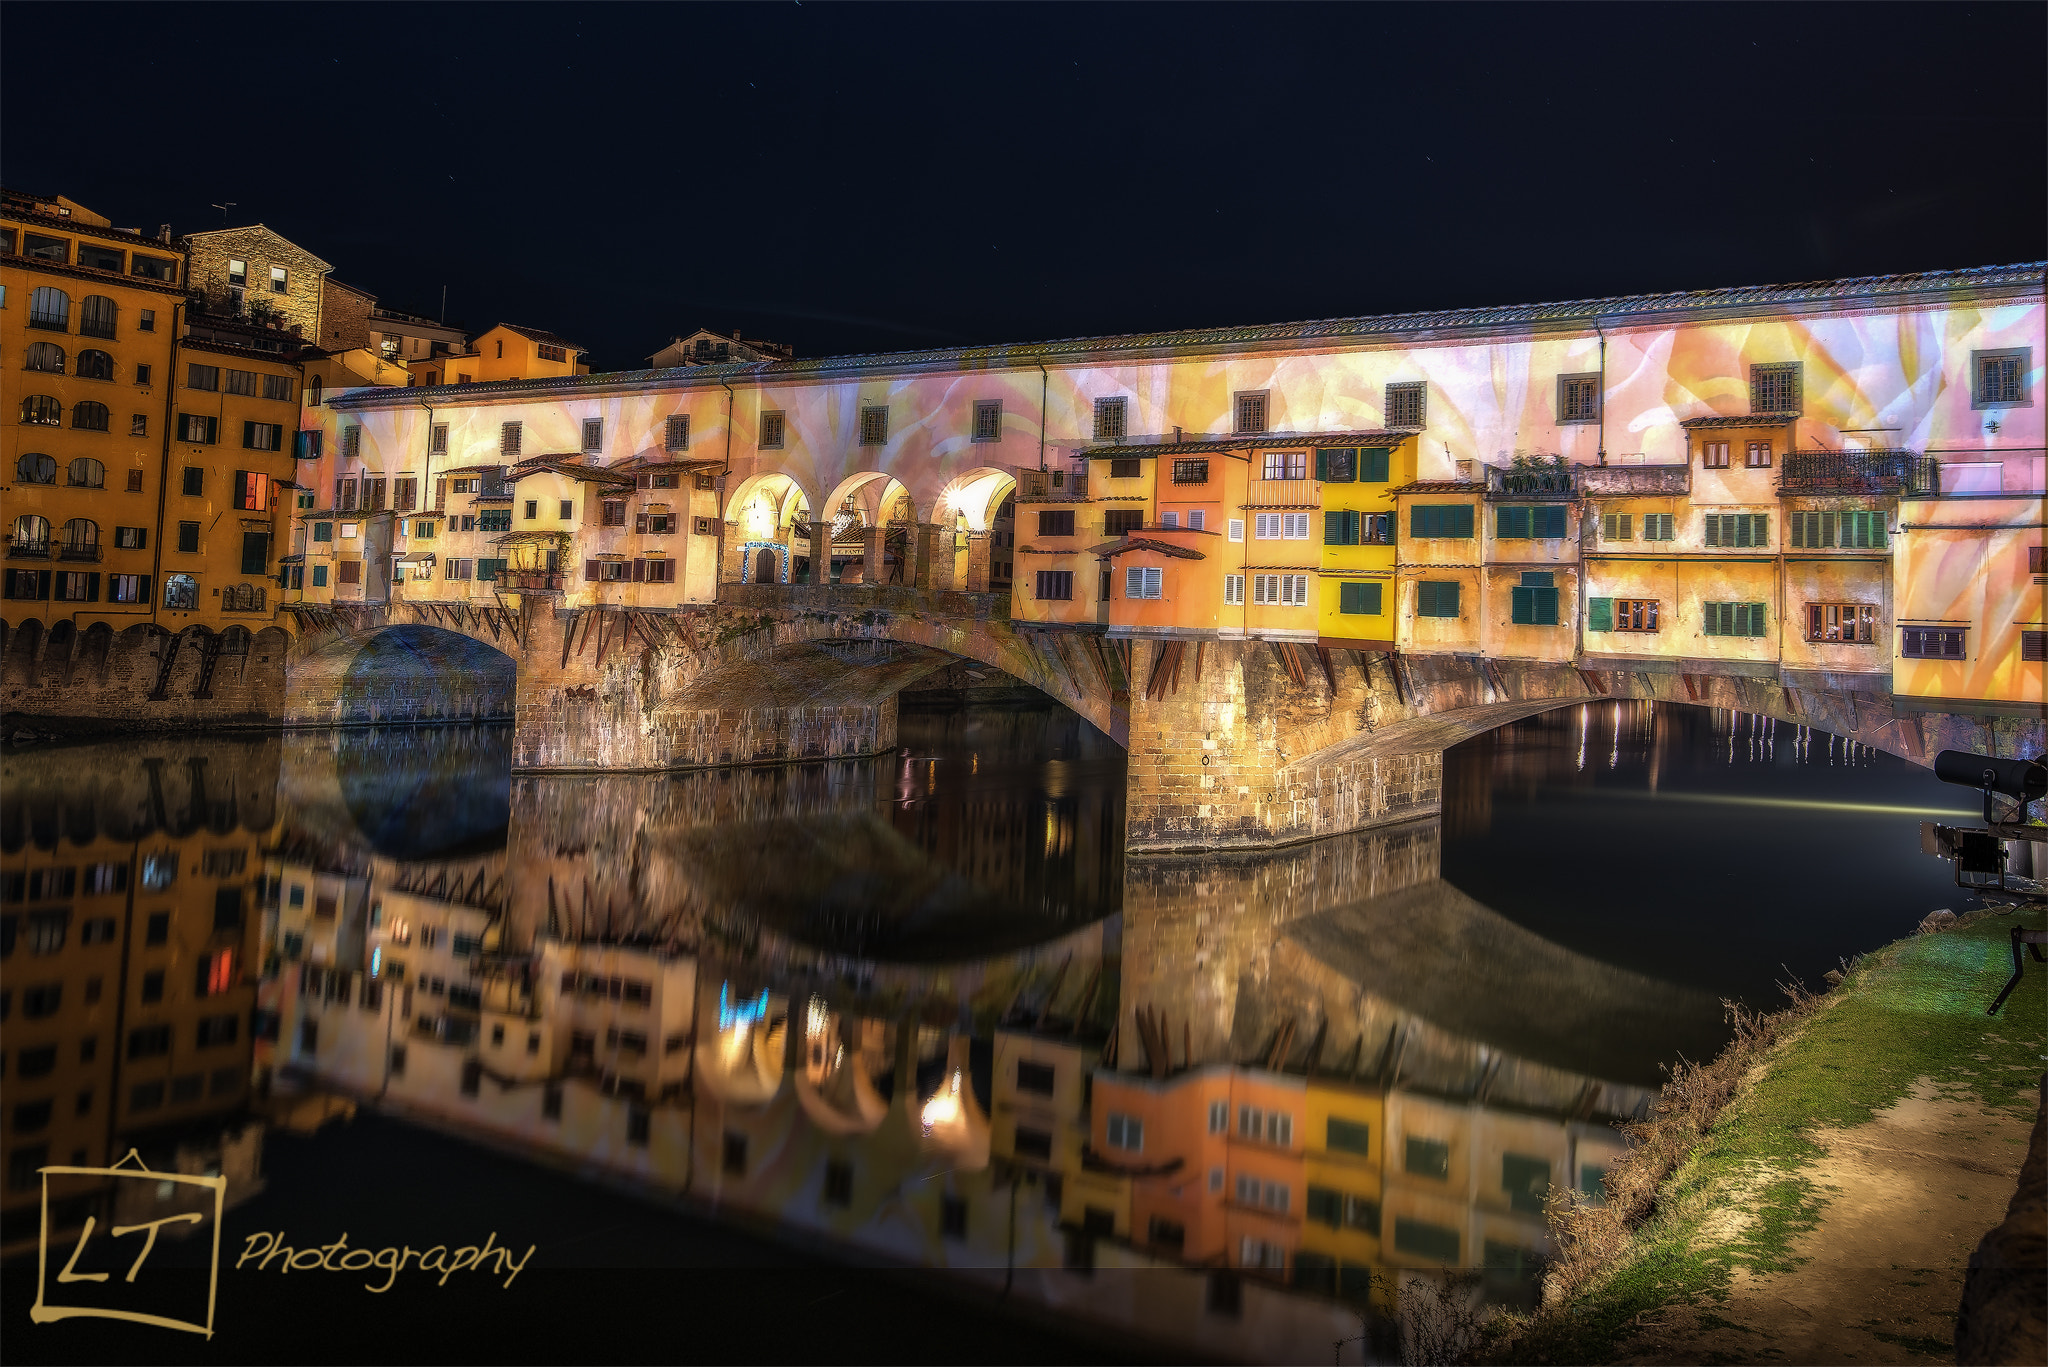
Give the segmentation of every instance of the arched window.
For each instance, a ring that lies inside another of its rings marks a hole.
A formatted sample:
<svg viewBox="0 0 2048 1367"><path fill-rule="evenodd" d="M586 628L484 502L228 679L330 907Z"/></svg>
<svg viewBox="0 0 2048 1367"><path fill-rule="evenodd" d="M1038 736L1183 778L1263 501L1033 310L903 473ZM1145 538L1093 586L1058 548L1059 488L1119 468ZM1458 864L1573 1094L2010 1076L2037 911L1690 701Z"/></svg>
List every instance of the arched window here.
<svg viewBox="0 0 2048 1367"><path fill-rule="evenodd" d="M114 338L117 312L115 301L107 296L90 295L81 300L79 330L80 335L107 338Z"/></svg>
<svg viewBox="0 0 2048 1367"><path fill-rule="evenodd" d="M21 407L21 421L25 424L36 425L61 426L61 406L55 397L47 395L30 395L23 399Z"/></svg>
<svg viewBox="0 0 2048 1367"><path fill-rule="evenodd" d="M219 653L225 656L245 656L250 653L251 635L246 627L236 625L227 627L221 634ZM230 593L253 593L253 599L248 607L239 610L260 611L264 605L265 589L243 584Z"/></svg>
<svg viewBox="0 0 2048 1367"><path fill-rule="evenodd" d="M254 612L263 611L266 606L267 592L266 587L248 584L229 586L223 593L223 611ZM226 653L246 654L247 632L243 629L243 650L226 650Z"/></svg>
<svg viewBox="0 0 2048 1367"><path fill-rule="evenodd" d="M76 361L75 373L80 377L102 380L114 380L114 361L110 354L95 348L79 351Z"/></svg>
<svg viewBox="0 0 2048 1367"><path fill-rule="evenodd" d="M198 583L195 577L189 574L176 573L165 576L163 607L169 608L195 609L198 605Z"/></svg>
<svg viewBox="0 0 2048 1367"><path fill-rule="evenodd" d="M81 517L67 520L63 527L63 537L60 558L69 559L97 559L99 554L99 528L96 522Z"/></svg>
<svg viewBox="0 0 2048 1367"><path fill-rule="evenodd" d="M66 370L66 353L62 347L49 342L35 342L28 346L24 355L24 370L61 374Z"/></svg>
<svg viewBox="0 0 2048 1367"><path fill-rule="evenodd" d="M70 298L64 291L48 286L32 290L29 326L33 328L47 328L63 331L69 330Z"/></svg>
<svg viewBox="0 0 2048 1367"><path fill-rule="evenodd" d="M73 428L103 432L109 430L110 415L106 405L90 401L80 401L73 406Z"/></svg>
<svg viewBox="0 0 2048 1367"><path fill-rule="evenodd" d="M56 465L54 459L47 454L35 453L24 453L17 460L17 482L27 484L51 484L55 482Z"/></svg>
<svg viewBox="0 0 2048 1367"><path fill-rule="evenodd" d="M68 483L73 487L103 488L105 481L105 467L103 463L93 458L79 457L70 462L68 473Z"/></svg>
<svg viewBox="0 0 2048 1367"><path fill-rule="evenodd" d="M305 398L309 406L319 406L323 400L323 384L321 378L316 375L307 379L305 386Z"/></svg>
<svg viewBox="0 0 2048 1367"><path fill-rule="evenodd" d="M35 514L23 514L15 520L10 549L15 552L47 553L50 536L50 525L47 519Z"/></svg>

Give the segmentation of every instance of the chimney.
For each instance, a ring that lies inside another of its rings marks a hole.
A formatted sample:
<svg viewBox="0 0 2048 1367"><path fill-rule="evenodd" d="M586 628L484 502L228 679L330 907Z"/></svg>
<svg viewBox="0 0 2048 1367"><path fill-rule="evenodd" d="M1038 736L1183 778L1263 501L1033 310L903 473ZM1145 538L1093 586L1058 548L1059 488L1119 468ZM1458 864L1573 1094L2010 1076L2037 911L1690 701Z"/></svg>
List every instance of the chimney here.
<svg viewBox="0 0 2048 1367"><path fill-rule="evenodd" d="M733 340L741 340L741 329L735 329L732 334Z"/></svg>
<svg viewBox="0 0 2048 1367"><path fill-rule="evenodd" d="M170 223L160 224L158 236L158 240L164 244L169 244L172 239Z"/></svg>

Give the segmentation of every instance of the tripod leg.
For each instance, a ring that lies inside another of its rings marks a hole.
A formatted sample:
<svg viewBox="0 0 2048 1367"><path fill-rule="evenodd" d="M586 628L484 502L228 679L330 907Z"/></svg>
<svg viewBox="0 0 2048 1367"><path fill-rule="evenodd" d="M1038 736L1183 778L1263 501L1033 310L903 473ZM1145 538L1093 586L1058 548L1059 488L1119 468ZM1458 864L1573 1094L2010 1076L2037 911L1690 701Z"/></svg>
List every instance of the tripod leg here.
<svg viewBox="0 0 2048 1367"><path fill-rule="evenodd" d="M2023 973L2024 958L2022 946L2022 927L2014 926L2011 932L2011 951L2013 963L2013 971L2011 977L1987 1011L1987 1015L1995 1015L2021 980Z"/></svg>

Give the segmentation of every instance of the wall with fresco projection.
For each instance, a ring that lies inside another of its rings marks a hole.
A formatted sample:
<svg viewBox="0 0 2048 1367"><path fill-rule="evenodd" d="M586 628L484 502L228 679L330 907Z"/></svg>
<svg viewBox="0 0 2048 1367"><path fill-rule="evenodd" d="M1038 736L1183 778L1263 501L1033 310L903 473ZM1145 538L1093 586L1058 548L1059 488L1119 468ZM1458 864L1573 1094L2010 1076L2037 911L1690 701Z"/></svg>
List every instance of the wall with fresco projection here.
<svg viewBox="0 0 2048 1367"><path fill-rule="evenodd" d="M1897 672L1896 692L1940 701L2040 702L2039 496L2048 487L2042 427L2043 267L2032 265L1387 317L409 390L365 389L332 395L305 420L330 431L313 489L360 471L432 479L432 468L547 461L622 475L657 468L689 471L685 497L643 488L622 493L623 511L604 513L595 481L549 525L570 537L558 606L679 606L711 599L720 583L823 582L825 557L810 542L830 535L836 561L867 554L923 566L903 582L950 589L969 584L969 534L986 533L1002 501L1022 495L1075 513L1071 534L1040 539L1021 517L1013 617L1116 627L1121 578L1105 600L1097 555L1110 507L1089 493L1082 453L1113 442L1156 449L1135 507L1156 521L1159 468L1179 445L1232 439L1247 425L1316 446L1320 435L1394 431L1407 440L1403 478L1481 483L1522 466L1642 466L1688 472L1661 505L1674 524L1668 543L1630 552L1727 566L1730 585L1681 591L1655 634L1564 643L1540 656L1738 657L1861 676ZM1701 626L1713 596L1764 605L1767 629L1735 647ZM608 560L669 559L666 582L577 576L600 537ZM1352 634L1426 652L1430 637L1391 622ZM1047 605L1032 590L1037 569L1070 572L1073 597ZM1741 547L1718 545L1710 519L1752 513ZM644 533L638 513L654 502L693 514ZM1478 594L1511 593L1517 579L1477 576ZM1168 634L1214 633L1214 621L1167 622ZM430 423L448 424L446 453L428 452ZM442 592L430 581L393 590L414 599ZM587 420L602 422L600 447L584 450ZM364 574L365 594L381 594L391 575ZM1317 634L1313 605L1290 637ZM1489 564L1512 561L1513 546L1488 548Z"/></svg>

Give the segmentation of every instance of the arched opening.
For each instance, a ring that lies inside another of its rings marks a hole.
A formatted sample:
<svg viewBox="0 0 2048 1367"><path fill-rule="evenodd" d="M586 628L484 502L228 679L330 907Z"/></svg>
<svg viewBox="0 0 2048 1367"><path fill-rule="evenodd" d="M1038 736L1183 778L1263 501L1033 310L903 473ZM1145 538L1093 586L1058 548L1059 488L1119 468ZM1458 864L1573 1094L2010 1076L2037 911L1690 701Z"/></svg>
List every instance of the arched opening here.
<svg viewBox="0 0 2048 1367"><path fill-rule="evenodd" d="M375 635L348 660L341 683L336 722L402 724L443 721L507 719L511 716L518 669L512 658L469 636L427 625L410 624L391 627Z"/></svg>
<svg viewBox="0 0 2048 1367"><path fill-rule="evenodd" d="M763 584L782 582L780 570L781 557L774 548L763 547L755 553L754 562L748 582Z"/></svg>
<svg viewBox="0 0 2048 1367"><path fill-rule="evenodd" d="M730 545L736 539L738 555L730 578L746 584L805 583L811 555L808 497L794 478L779 473L750 476L729 494L725 514Z"/></svg>

